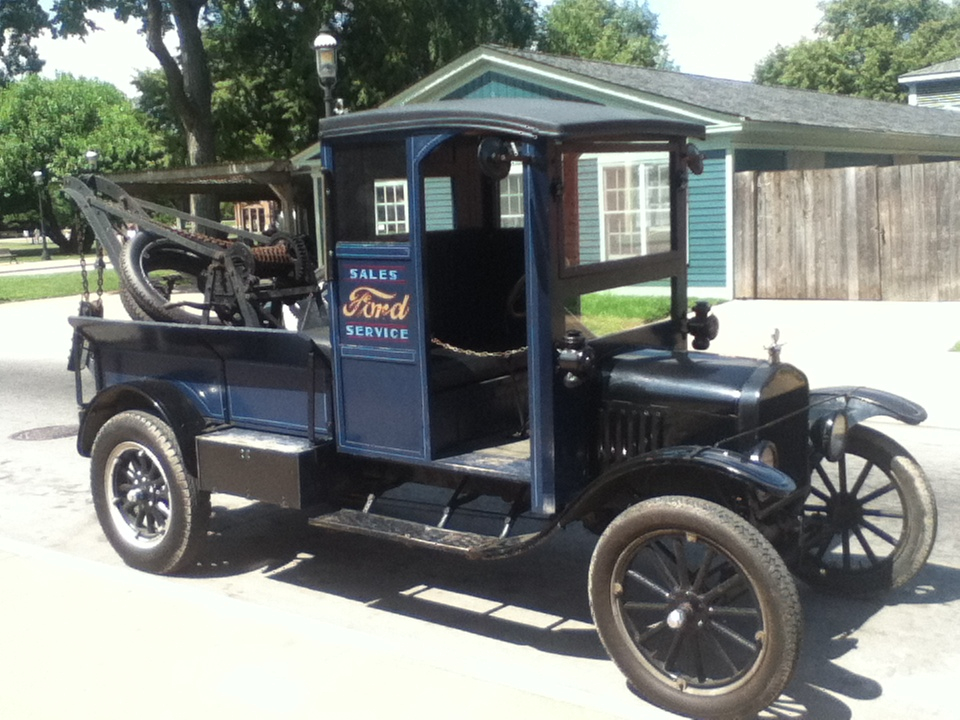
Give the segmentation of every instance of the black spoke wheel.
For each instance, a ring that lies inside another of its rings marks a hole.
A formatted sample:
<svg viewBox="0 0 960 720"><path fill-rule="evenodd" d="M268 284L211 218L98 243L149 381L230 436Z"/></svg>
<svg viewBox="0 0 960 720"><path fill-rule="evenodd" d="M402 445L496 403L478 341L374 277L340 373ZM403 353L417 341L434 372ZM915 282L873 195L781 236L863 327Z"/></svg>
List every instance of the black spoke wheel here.
<svg viewBox="0 0 960 720"><path fill-rule="evenodd" d="M161 574L174 573L188 566L194 559L205 536L210 512L209 493L197 491L195 480L186 472L176 439L171 429L156 417L140 411L127 411L114 416L99 430L94 443L91 458L91 488L98 519L110 543L127 564L138 569Z"/></svg>
<svg viewBox="0 0 960 720"><path fill-rule="evenodd" d="M648 500L628 508L611 523L599 539L590 567L590 601L596 628L608 653L641 696L670 711L699 718L743 718L752 716L775 701L791 678L799 652L802 618L795 581L776 551L756 529L732 511L698 498L666 497Z"/></svg>
<svg viewBox="0 0 960 720"><path fill-rule="evenodd" d="M857 425L849 431L845 453L834 464L822 458L813 468L810 493L804 505L804 528L801 542L802 554L797 574L813 586L838 593L863 595L881 592L907 584L924 565L932 549L936 534L937 514L933 492L921 468L905 449L890 438L868 427Z"/></svg>

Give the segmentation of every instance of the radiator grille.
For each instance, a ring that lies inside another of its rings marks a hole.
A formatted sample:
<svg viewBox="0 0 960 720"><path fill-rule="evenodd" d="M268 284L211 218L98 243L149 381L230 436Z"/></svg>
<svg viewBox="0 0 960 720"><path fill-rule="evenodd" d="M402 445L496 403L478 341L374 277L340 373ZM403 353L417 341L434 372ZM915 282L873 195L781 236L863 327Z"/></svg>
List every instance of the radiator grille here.
<svg viewBox="0 0 960 720"><path fill-rule="evenodd" d="M598 457L601 467L605 468L626 460L663 447L664 416L660 411L642 407L629 403L609 402L603 404L600 411L598 441Z"/></svg>

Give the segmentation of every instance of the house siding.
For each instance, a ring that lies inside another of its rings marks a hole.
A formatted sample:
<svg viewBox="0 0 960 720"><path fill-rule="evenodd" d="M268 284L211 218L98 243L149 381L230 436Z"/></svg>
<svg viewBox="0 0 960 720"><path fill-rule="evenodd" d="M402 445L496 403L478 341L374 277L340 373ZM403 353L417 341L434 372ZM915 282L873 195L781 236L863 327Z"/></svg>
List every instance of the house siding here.
<svg viewBox="0 0 960 720"><path fill-rule="evenodd" d="M429 231L441 231L454 229L454 210L452 196L451 179L447 177L428 177L424 181L425 229Z"/></svg>
<svg viewBox="0 0 960 720"><path fill-rule="evenodd" d="M599 207L599 177L598 164L596 158L581 158L578 163L579 207L579 222L580 256L582 265L600 262L601 258L601 229Z"/></svg>
<svg viewBox="0 0 960 720"><path fill-rule="evenodd" d="M446 100L457 99L523 98L543 98L573 101L584 101L580 97L493 71L488 71L451 92L442 99Z"/></svg>
<svg viewBox="0 0 960 720"><path fill-rule="evenodd" d="M691 287L725 287L727 262L726 240L727 236L726 207L727 203L727 175L726 152L722 150L705 152L704 172L700 175L691 175L689 181L688 227L689 249L689 267L688 282Z"/></svg>
<svg viewBox="0 0 960 720"><path fill-rule="evenodd" d="M954 108L960 106L960 81L953 79L947 80L918 83L916 91L916 104L922 107L945 108Z"/></svg>

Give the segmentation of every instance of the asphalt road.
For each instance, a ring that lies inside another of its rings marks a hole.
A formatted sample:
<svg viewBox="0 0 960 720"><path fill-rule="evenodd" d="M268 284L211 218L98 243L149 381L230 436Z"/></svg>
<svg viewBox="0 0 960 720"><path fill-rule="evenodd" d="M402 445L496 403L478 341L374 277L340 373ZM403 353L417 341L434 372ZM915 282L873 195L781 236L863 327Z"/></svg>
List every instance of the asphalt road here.
<svg viewBox="0 0 960 720"><path fill-rule="evenodd" d="M187 578L155 578L124 568L102 537L89 498L87 461L74 454L75 404L73 377L64 370L69 333L64 320L76 301L0 306L0 610L0 718L118 718L145 711L178 717L491 718L670 718L632 695L604 653L591 627L586 595L586 570L594 539L583 531L568 531L528 555L495 563L473 563L440 554L311 530L299 513L217 497L210 546L202 564ZM931 560L913 584L878 601L838 600L801 588L806 625L802 660L795 679L766 717L824 720L955 719L960 658L960 496L960 428L878 424L910 449L925 467L938 495L941 530Z"/></svg>

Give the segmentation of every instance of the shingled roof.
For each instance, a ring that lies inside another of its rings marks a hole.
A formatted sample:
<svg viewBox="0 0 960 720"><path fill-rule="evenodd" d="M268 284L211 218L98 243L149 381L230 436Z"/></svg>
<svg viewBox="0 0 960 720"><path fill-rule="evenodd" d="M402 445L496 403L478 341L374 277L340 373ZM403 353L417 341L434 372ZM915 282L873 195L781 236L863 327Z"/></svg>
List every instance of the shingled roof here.
<svg viewBox="0 0 960 720"><path fill-rule="evenodd" d="M942 110L780 87L659 70L606 62L559 56L486 45L481 50L589 79L632 91L663 98L742 120L845 130L954 137L960 137L960 113L949 113Z"/></svg>
<svg viewBox="0 0 960 720"><path fill-rule="evenodd" d="M934 64L905 74L899 77L899 80L904 81L912 78L943 74L952 74L960 72L960 57L943 62Z"/></svg>

